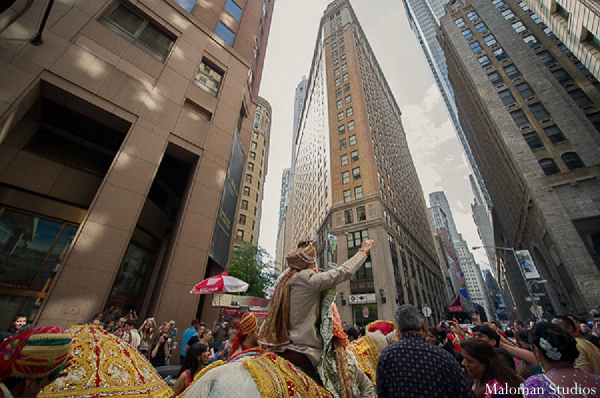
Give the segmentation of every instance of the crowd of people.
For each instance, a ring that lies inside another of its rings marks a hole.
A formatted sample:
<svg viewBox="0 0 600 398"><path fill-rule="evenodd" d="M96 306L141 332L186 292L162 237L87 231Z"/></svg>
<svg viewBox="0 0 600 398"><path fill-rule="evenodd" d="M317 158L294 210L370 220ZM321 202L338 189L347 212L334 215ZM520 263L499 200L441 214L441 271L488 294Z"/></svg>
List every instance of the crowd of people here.
<svg viewBox="0 0 600 398"><path fill-rule="evenodd" d="M394 338L378 357L375 375L368 375L349 359L346 344L360 339L371 331L341 323L334 305L335 286L349 279L368 257L373 241L367 240L356 254L343 264L324 272L318 271L313 243L305 240L285 258L289 267L277 281L267 318L261 327L252 311L235 318L220 319L210 327L194 318L178 339L178 331L173 320L158 325L152 316L140 323L134 310L121 317L119 308L111 307L95 316L89 323L97 325L138 350L156 368L169 365L173 355L179 355L180 368L173 387L173 397L181 394L201 371L213 362L230 360L240 354L267 349L286 359L320 385L342 397L442 397L497 398L504 397L545 398L600 397L600 314L592 312L592 323L582 322L574 316L556 316L549 322L530 323L526 328L520 320L503 327L497 321L483 322L476 316L471 326L461 326L454 318L428 327L425 316L414 305L400 305L395 313ZM68 363L69 335L57 328L32 328L20 314L14 318L8 330L2 333L0 349L4 356L0 368L0 398L13 396L34 397L41 388L61 375ZM44 344L56 350L56 356L41 359L39 350ZM23 366L33 360L45 365L39 367ZM338 364L328 369L332 361Z"/></svg>
<svg viewBox="0 0 600 398"><path fill-rule="evenodd" d="M378 397L410 396L415 397L468 397L487 398L512 397L543 398L600 397L600 348L595 344L598 336L592 332L594 324L600 323L600 317L595 317L590 331L579 327L580 323L574 316L556 316L549 322L532 323L525 329L521 321L516 321L513 326L502 330L498 322L483 323L478 319L469 332L463 330L455 320L440 323L437 327L426 328L424 315L413 305L401 305L396 312L396 323L402 334L398 342L384 349L379 359L377 371ZM458 346L452 343L458 339Z"/></svg>

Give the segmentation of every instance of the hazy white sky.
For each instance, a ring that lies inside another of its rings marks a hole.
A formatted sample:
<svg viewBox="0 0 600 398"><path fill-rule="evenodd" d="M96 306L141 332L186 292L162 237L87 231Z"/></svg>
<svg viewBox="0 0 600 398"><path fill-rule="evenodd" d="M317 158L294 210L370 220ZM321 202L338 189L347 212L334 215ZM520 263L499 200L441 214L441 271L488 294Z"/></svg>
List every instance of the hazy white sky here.
<svg viewBox="0 0 600 398"><path fill-rule="evenodd" d="M400 108L410 150L415 164L427 203L429 192L443 190L448 198L456 225L470 247L481 244L469 207L473 200L468 178L470 172L440 95L421 49L410 27L401 1L379 0L353 0L351 3ZM282 170L291 166L291 146L293 123L293 104L295 89L302 77L309 74L320 19L330 0L276 0L260 93L272 105L272 121L269 160L265 188L259 245L275 256ZM473 253L482 267L488 268L486 256L481 251Z"/></svg>

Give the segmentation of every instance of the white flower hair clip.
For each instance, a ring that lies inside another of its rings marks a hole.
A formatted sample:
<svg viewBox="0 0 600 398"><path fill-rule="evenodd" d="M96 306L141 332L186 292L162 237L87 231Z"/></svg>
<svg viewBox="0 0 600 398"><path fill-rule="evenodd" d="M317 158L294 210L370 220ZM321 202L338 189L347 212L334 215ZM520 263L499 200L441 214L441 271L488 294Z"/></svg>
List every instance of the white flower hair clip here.
<svg viewBox="0 0 600 398"><path fill-rule="evenodd" d="M553 360L557 361L561 359L562 355L558 350L549 343L546 339L542 338L540 338L540 346L544 351L545 349L547 357Z"/></svg>

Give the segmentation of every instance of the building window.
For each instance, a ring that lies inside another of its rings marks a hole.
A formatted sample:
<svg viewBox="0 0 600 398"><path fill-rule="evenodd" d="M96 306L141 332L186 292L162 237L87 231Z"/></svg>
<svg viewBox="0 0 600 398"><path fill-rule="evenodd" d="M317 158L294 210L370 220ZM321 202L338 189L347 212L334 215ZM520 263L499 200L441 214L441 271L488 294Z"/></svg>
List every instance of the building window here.
<svg viewBox="0 0 600 398"><path fill-rule="evenodd" d="M493 72L487 75L493 85L496 85L503 82L503 80L499 73L497 72Z"/></svg>
<svg viewBox="0 0 600 398"><path fill-rule="evenodd" d="M470 29L467 29L461 32L463 36L466 40L469 40L473 38L473 35Z"/></svg>
<svg viewBox="0 0 600 398"><path fill-rule="evenodd" d="M339 112L337 115L337 119L338 121L342 121L344 118L344 112Z"/></svg>
<svg viewBox="0 0 600 398"><path fill-rule="evenodd" d="M339 63L339 59L335 59L333 62L333 66L337 66Z"/></svg>
<svg viewBox="0 0 600 398"><path fill-rule="evenodd" d="M335 69L334 70L334 76L339 76L340 72L340 70L341 69L337 68Z"/></svg>
<svg viewBox="0 0 600 398"><path fill-rule="evenodd" d="M358 150L354 150L356 151L352 151L350 154L352 162L354 162L358 161L359 157L358 156Z"/></svg>
<svg viewBox="0 0 600 398"><path fill-rule="evenodd" d="M344 150L346 147L346 139L343 139L339 141L339 146L340 150Z"/></svg>
<svg viewBox="0 0 600 398"><path fill-rule="evenodd" d="M349 183L350 180L349 173L348 171L344 171L343 173L342 171L342 184L346 184Z"/></svg>
<svg viewBox="0 0 600 398"><path fill-rule="evenodd" d="M351 200L351 191L349 190L345 190L343 191L344 203L350 202Z"/></svg>
<svg viewBox="0 0 600 398"><path fill-rule="evenodd" d="M546 175L551 175L555 174L560 173L560 171L553 159L548 158L544 158L539 161L539 163L541 167L545 174Z"/></svg>
<svg viewBox="0 0 600 398"><path fill-rule="evenodd" d="M525 82L520 84L516 85L516 88L520 94L523 98L527 98L535 95L528 83Z"/></svg>
<svg viewBox="0 0 600 398"><path fill-rule="evenodd" d="M172 47L176 37L166 31L157 23L149 19L138 14L128 7L120 3L116 3L103 17L100 22L112 31L161 62L164 62Z"/></svg>
<svg viewBox="0 0 600 398"><path fill-rule="evenodd" d="M338 108L338 109L342 107L343 103L344 102L340 99L341 100L337 100L336 103L336 108Z"/></svg>
<svg viewBox="0 0 600 398"><path fill-rule="evenodd" d="M239 240L243 240L244 238L244 231L239 229L237 229L236 234L236 239Z"/></svg>
<svg viewBox="0 0 600 398"><path fill-rule="evenodd" d="M360 171L360 167L357 167L352 170L353 178L355 180L360 179L361 176Z"/></svg>
<svg viewBox="0 0 600 398"><path fill-rule="evenodd" d="M569 95L577 105L581 108L583 108L592 104L592 102L588 96L581 89L578 89L571 91L568 93Z"/></svg>
<svg viewBox="0 0 600 398"><path fill-rule="evenodd" d="M225 6L225 10L232 16L237 20L240 21L242 16L243 10L243 9L232 0L227 0L227 2Z"/></svg>
<svg viewBox="0 0 600 398"><path fill-rule="evenodd" d="M205 59L203 59L197 71L194 81L196 85L214 97L217 97L223 77L224 73L211 63Z"/></svg>
<svg viewBox="0 0 600 398"><path fill-rule="evenodd" d="M562 18L567 21L569 20L569 13L563 6L556 2L554 2L556 5L555 13Z"/></svg>
<svg viewBox="0 0 600 398"><path fill-rule="evenodd" d="M250 162L249 163L248 161L247 170L252 171L254 171L254 163Z"/></svg>
<svg viewBox="0 0 600 398"><path fill-rule="evenodd" d="M215 34L219 37L227 44L232 47L235 37L235 33L224 24L220 21L219 21L215 30Z"/></svg>
<svg viewBox="0 0 600 398"><path fill-rule="evenodd" d="M548 112L541 102L539 102L529 106L530 109L534 115L538 120L542 120L546 119L550 116Z"/></svg>
<svg viewBox="0 0 600 398"><path fill-rule="evenodd" d="M342 78L344 82L348 81L349 77L348 73L345 73L342 77Z"/></svg>
<svg viewBox="0 0 600 398"><path fill-rule="evenodd" d="M556 125L554 125L543 129L549 139L554 144L560 143L566 141L566 139L559 127Z"/></svg>
<svg viewBox="0 0 600 398"><path fill-rule="evenodd" d="M356 140L356 135L351 135L349 138L349 142L350 146L356 145L357 141Z"/></svg>
<svg viewBox="0 0 600 398"><path fill-rule="evenodd" d="M341 83L341 82L340 78L336 78L335 81L335 86L339 86Z"/></svg>
<svg viewBox="0 0 600 398"><path fill-rule="evenodd" d="M348 131L353 131L355 127L354 121L349 121L348 124Z"/></svg>
<svg viewBox="0 0 600 398"><path fill-rule="evenodd" d="M585 42L589 44L593 47L598 51L600 51L600 39L587 29L585 29Z"/></svg>
<svg viewBox="0 0 600 398"><path fill-rule="evenodd" d="M348 67L347 68L347 64L343 64L341 67L342 72L343 71L346 71Z"/></svg>
<svg viewBox="0 0 600 398"><path fill-rule="evenodd" d="M536 132L532 132L523 135L527 143L532 150L543 148L544 146L540 139L539 138Z"/></svg>
<svg viewBox="0 0 600 398"><path fill-rule="evenodd" d="M489 47L490 47L497 43L493 35L490 34L484 37L483 36L484 43Z"/></svg>
<svg viewBox="0 0 600 398"><path fill-rule="evenodd" d="M346 92L350 91L350 84L348 83L349 84L345 84L344 89L345 94Z"/></svg>
<svg viewBox="0 0 600 398"><path fill-rule="evenodd" d="M255 130L253 133L253 138L258 139L258 134ZM261 115L256 115L259 116Z"/></svg>
<svg viewBox="0 0 600 398"><path fill-rule="evenodd" d="M474 54L475 53L482 51L482 48L478 41L472 42L469 46Z"/></svg>
<svg viewBox="0 0 600 398"><path fill-rule="evenodd" d="M361 199L363 196L362 186L358 186L354 188L354 191L355 199Z"/></svg>
<svg viewBox="0 0 600 398"><path fill-rule="evenodd" d="M499 61L501 61L508 58L507 54L506 53L502 48L498 48L500 49L497 49L492 53L496 58Z"/></svg>
<svg viewBox="0 0 600 398"><path fill-rule="evenodd" d="M345 103L347 104L352 102L352 98L351 95L347 95L345 98Z"/></svg>
<svg viewBox="0 0 600 398"><path fill-rule="evenodd" d="M336 94L336 98L337 97L341 96L341 89L336 89L335 94Z"/></svg>
<svg viewBox="0 0 600 398"><path fill-rule="evenodd" d="M251 148L253 149L257 149L258 145L259 144L255 141L252 141L251 144Z"/></svg>
<svg viewBox="0 0 600 398"><path fill-rule="evenodd" d="M332 45L332 50L336 49L337 47L337 43L334 42Z"/></svg>
<svg viewBox="0 0 600 398"><path fill-rule="evenodd" d="M364 205L359 207L358 206L356 210L357 212L357 221L362 221L366 220L366 213Z"/></svg>
<svg viewBox="0 0 600 398"><path fill-rule="evenodd" d="M250 174L246 174L245 178L245 182L250 183L252 183L252 175Z"/></svg>
<svg viewBox="0 0 600 398"><path fill-rule="evenodd" d="M250 159L255 160L256 158L256 153L252 151L250 151L249 155Z"/></svg>
<svg viewBox="0 0 600 398"><path fill-rule="evenodd" d="M248 203L250 203L246 200L242 200L241 204L241 208L245 210L248 210Z"/></svg>
<svg viewBox="0 0 600 398"><path fill-rule="evenodd" d="M555 58L547 51L543 51L539 53L537 53L537 55L538 59L545 65L547 66L552 64L556 62Z"/></svg>
<svg viewBox="0 0 600 398"><path fill-rule="evenodd" d="M514 79L519 76L522 75L516 66L511 64L503 68L505 72L509 78L510 79Z"/></svg>
<svg viewBox="0 0 600 398"><path fill-rule="evenodd" d="M340 57L341 62L342 61L345 61L346 59L346 54L342 54Z"/></svg>
<svg viewBox="0 0 600 398"><path fill-rule="evenodd" d="M341 166L344 166L348 164L348 156L349 155L345 154L340 157L341 161Z"/></svg>
<svg viewBox="0 0 600 398"><path fill-rule="evenodd" d="M584 163L583 162L580 158L577 153L573 152L567 152L563 154L562 153L561 157L563 161L570 171L571 170L577 169L585 167Z"/></svg>
<svg viewBox="0 0 600 398"><path fill-rule="evenodd" d="M353 222L352 217L352 210L345 210L344 213L345 224L350 224Z"/></svg>
<svg viewBox="0 0 600 398"><path fill-rule="evenodd" d="M481 22L477 24L476 23L475 28L479 33L483 33L487 31L487 29L486 25L482 22Z"/></svg>
<svg viewBox="0 0 600 398"><path fill-rule="evenodd" d="M487 66L491 63L488 57L489 56L484 55L484 56L478 58L478 62L482 67L486 67Z"/></svg>
<svg viewBox="0 0 600 398"><path fill-rule="evenodd" d="M499 95L505 105L507 105L515 102L515 98L514 97L511 93L510 90L507 89L499 92L498 93Z"/></svg>
<svg viewBox="0 0 600 398"><path fill-rule="evenodd" d="M353 109L354 108L350 107L346 109L346 115L347 117L351 117L353 114Z"/></svg>
<svg viewBox="0 0 600 398"><path fill-rule="evenodd" d="M463 18L459 18L455 20L455 22L456 26L460 29L464 27L465 26L465 22L464 22Z"/></svg>
<svg viewBox="0 0 600 398"><path fill-rule="evenodd" d="M240 214L238 218L238 224L245 225L246 223L246 215L242 214Z"/></svg>
<svg viewBox="0 0 600 398"><path fill-rule="evenodd" d="M243 190L243 194L246 196L250 196L250 187L246 186L244 186Z"/></svg>
<svg viewBox="0 0 600 398"><path fill-rule="evenodd" d="M528 119L524 112L520 109L510 112L510 113L512 117L517 125L517 126L521 126L529 123Z"/></svg>
<svg viewBox="0 0 600 398"><path fill-rule="evenodd" d="M338 127L338 133L341 135L345 133L345 125L343 124L339 126Z"/></svg>
<svg viewBox="0 0 600 398"><path fill-rule="evenodd" d="M479 18L478 14L474 11L470 11L467 15L467 18L468 16L469 20L474 21L478 19L480 19Z"/></svg>
<svg viewBox="0 0 600 398"><path fill-rule="evenodd" d="M563 68L552 71L553 76L554 76L559 83L559 84L563 85L567 83L572 81L572 78Z"/></svg>

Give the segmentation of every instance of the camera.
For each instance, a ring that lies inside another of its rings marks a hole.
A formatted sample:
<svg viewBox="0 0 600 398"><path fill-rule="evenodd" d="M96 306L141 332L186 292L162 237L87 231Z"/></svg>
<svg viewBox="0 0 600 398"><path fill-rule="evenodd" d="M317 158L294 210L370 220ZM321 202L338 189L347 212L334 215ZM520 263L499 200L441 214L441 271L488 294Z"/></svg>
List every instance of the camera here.
<svg viewBox="0 0 600 398"><path fill-rule="evenodd" d="M444 321L443 323L442 321L442 327L446 329L450 328L450 324L448 322Z"/></svg>

